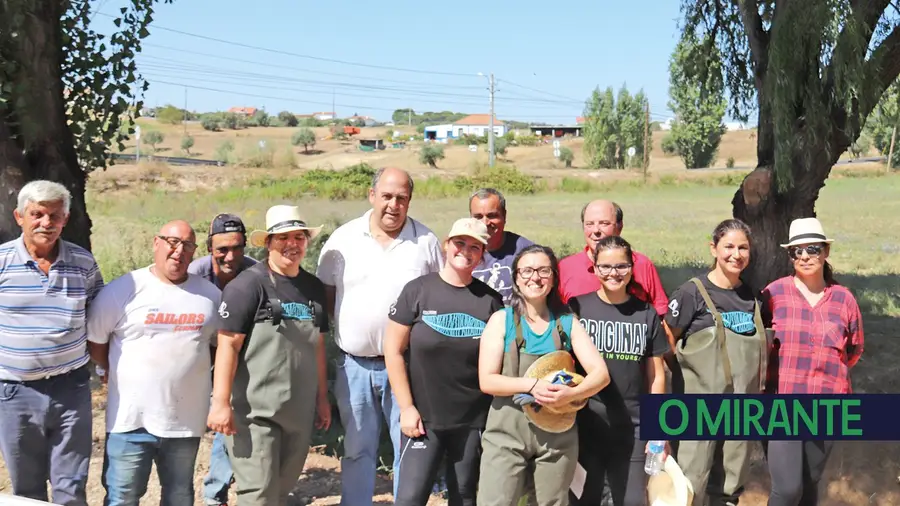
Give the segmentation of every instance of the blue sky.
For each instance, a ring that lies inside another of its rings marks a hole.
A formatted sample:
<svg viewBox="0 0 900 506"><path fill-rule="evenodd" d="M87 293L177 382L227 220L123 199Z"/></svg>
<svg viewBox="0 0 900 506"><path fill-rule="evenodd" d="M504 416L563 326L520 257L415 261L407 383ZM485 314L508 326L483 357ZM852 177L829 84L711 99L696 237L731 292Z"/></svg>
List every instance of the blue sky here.
<svg viewBox="0 0 900 506"><path fill-rule="evenodd" d="M642 88L649 97L652 120L663 120L672 115L668 108L668 61L678 37L679 2L673 0L571 1L560 4L536 1L459 3L418 2L397 0L391 2L267 0L176 0L170 4L159 4L137 65L151 85L145 96L146 106L185 105L198 112L223 110L233 106L264 107L271 115L286 110L299 114L334 110L342 117L358 114L389 121L393 109L411 107L416 111L488 112L488 79L477 74L493 72L497 81L495 110L499 119L571 124L582 113L583 103L595 87L619 89L625 83L633 94ZM99 13L116 14L125 0L92 0ZM114 28L109 17L96 16L94 28L108 34ZM261 50L215 41L208 38L267 49Z"/></svg>

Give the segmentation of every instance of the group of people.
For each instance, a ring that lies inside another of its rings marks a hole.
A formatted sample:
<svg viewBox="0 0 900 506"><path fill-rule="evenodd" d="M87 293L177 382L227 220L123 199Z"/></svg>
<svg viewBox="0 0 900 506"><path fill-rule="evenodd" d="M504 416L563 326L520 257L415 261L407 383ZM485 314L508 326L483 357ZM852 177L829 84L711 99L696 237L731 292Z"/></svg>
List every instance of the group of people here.
<svg viewBox="0 0 900 506"><path fill-rule="evenodd" d="M405 170L378 169L369 191L371 210L337 228L323 244L314 273L301 267L309 246L323 228L306 222L297 206L275 205L266 212L265 228L248 234L240 217L223 213L213 218L204 244L209 255L193 258L199 246L194 228L182 219L168 222L153 236L153 262L105 284L92 253L60 238L72 198L64 185L36 180L21 188L15 213L22 235L0 246L0 447L16 495L46 501L48 479L55 505L84 505L92 441L89 361L108 384L102 478L105 506L138 505L155 462L164 505L194 504L194 471L200 439L208 428L216 433L203 493L207 505L227 504L229 487L235 486L239 505L284 505L301 475L314 431L332 425L327 377L326 336L332 330L338 348L333 389L344 437L341 464L341 505L372 505L382 428L387 428L393 448L393 485L396 505L425 505L439 475L444 475L451 505L514 505L529 490L539 505L647 505L646 444L640 437L640 395L647 393L850 393L850 371L863 351L862 319L854 296L834 279L828 259L832 242L816 218L795 219L784 243L794 272L755 292L740 278L751 259L752 230L738 219L727 219L715 227L709 246L712 263L708 273L686 281L667 297L653 262L623 238L624 210L611 200L592 200L581 211L585 248L560 260L552 250L506 229L507 205L502 193L487 187L470 195L468 215L456 220L442 239L408 213L415 182ZM665 446L692 484L695 506L736 504L747 479L751 449L746 441L670 441ZM769 505L816 505L817 490L831 447L829 442L765 442L772 483ZM265 250L260 262L245 254L247 245ZM581 467L584 486L570 487Z"/></svg>

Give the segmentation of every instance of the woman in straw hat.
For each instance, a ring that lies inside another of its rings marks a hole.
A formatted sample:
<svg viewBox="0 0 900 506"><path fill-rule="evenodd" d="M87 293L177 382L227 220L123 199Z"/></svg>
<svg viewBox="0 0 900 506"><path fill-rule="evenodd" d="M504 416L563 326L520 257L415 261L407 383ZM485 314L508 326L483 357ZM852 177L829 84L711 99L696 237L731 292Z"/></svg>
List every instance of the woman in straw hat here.
<svg viewBox="0 0 900 506"><path fill-rule="evenodd" d="M450 506L475 506L480 458L480 439L492 398L479 390L477 366L480 336L491 315L504 307L499 293L471 275L480 262L489 238L488 230L481 221L465 217L455 222L443 244L446 261L441 271L422 276L407 283L390 310L384 345L385 361L392 390L401 409L400 424L402 435L398 491L395 504L405 506L426 506L439 468L445 458Z"/></svg>
<svg viewBox="0 0 900 506"><path fill-rule="evenodd" d="M644 470L646 444L641 441L639 430L640 418L640 396L646 393L666 394L666 383L663 355L670 349L658 314L652 305L634 296L633 257L630 244L619 236L606 236L597 243L594 253L594 272L600 282L599 290L570 299L570 304L597 348L604 356L612 382L591 399L586 409L579 411L577 421L579 436L579 460L587 475L580 497L573 493L572 504L589 506L603 503L607 483L612 506L638 506L646 504L647 476Z"/></svg>
<svg viewBox="0 0 900 506"><path fill-rule="evenodd" d="M699 394L758 394L764 390L770 343L766 329L769 319L767 309L753 290L741 280L741 275L750 263L751 229L740 220L726 219L715 227L709 247L713 261L711 270L704 276L696 277L684 283L672 293L664 323L677 359L672 376L672 390L676 393ZM706 506L708 496L710 505L737 504L749 470L751 441L678 441L673 444L677 461L693 485L695 505Z"/></svg>
<svg viewBox="0 0 900 506"><path fill-rule="evenodd" d="M850 291L836 282L828 259L833 239L827 237L820 222L815 218L801 218L790 223L788 243L781 245L788 251L793 267L793 274L777 279L767 286L764 293L772 313L776 342L779 346L777 361L773 361L777 372L769 390L781 394L848 394L852 392L849 370L860 360L864 341L862 317L856 300ZM767 457L771 478L770 506L813 505L817 503L818 485L832 447L832 441L770 441L767 445Z"/></svg>
<svg viewBox="0 0 900 506"><path fill-rule="evenodd" d="M268 258L241 273L225 287L218 313L218 338L214 375L213 400L207 422L210 428L225 435L236 482L238 505L284 505L302 471L308 453L313 427L327 429L332 418L327 394L324 335L330 327L324 307L325 296L323 283L300 267L310 241L321 231L321 227L308 227L296 206L276 205L266 213L266 230L253 231L249 239L251 246L267 248Z"/></svg>
<svg viewBox="0 0 900 506"><path fill-rule="evenodd" d="M534 494L538 506L568 505L568 488L574 477L577 464L578 440L575 417L586 401L609 383L609 377L604 361L583 328L559 297L558 263L552 249L539 245L532 245L519 252L512 264L514 279L511 306L495 313L482 334L479 361L480 390L494 396L482 440L483 449L477 502L480 506L515 505L522 494L527 472L533 472ZM576 373L572 353L588 374L582 377Z"/></svg>

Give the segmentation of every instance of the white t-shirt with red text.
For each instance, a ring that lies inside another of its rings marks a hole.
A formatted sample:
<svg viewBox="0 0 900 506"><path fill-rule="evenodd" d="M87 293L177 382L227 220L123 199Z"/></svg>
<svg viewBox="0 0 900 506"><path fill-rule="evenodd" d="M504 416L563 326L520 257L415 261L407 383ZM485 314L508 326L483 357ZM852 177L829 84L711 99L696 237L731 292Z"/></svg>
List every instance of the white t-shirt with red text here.
<svg viewBox="0 0 900 506"><path fill-rule="evenodd" d="M163 282L146 267L121 276L102 289L91 306L87 316L88 340L97 343L109 343L109 369L106 432L121 433L143 428L157 437L201 437L205 432L211 391L210 364L210 336L214 333L210 326L221 296L220 290L204 278L191 274L186 281L178 285Z"/></svg>

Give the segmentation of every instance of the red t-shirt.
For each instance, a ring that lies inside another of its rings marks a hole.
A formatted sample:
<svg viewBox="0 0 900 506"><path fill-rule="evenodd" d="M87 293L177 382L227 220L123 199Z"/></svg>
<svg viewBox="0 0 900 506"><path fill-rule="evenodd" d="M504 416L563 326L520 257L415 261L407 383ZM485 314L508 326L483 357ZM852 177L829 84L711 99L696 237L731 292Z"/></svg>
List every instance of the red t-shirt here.
<svg viewBox="0 0 900 506"><path fill-rule="evenodd" d="M588 256L589 250L586 245L583 250L562 259L559 264L560 276L560 293L564 302L568 302L570 298L599 290L601 286L599 279L595 276L593 263ZM668 299L656 269L651 260L646 256L633 250L633 279L638 286L631 292L634 296L651 304L661 317L667 313Z"/></svg>

